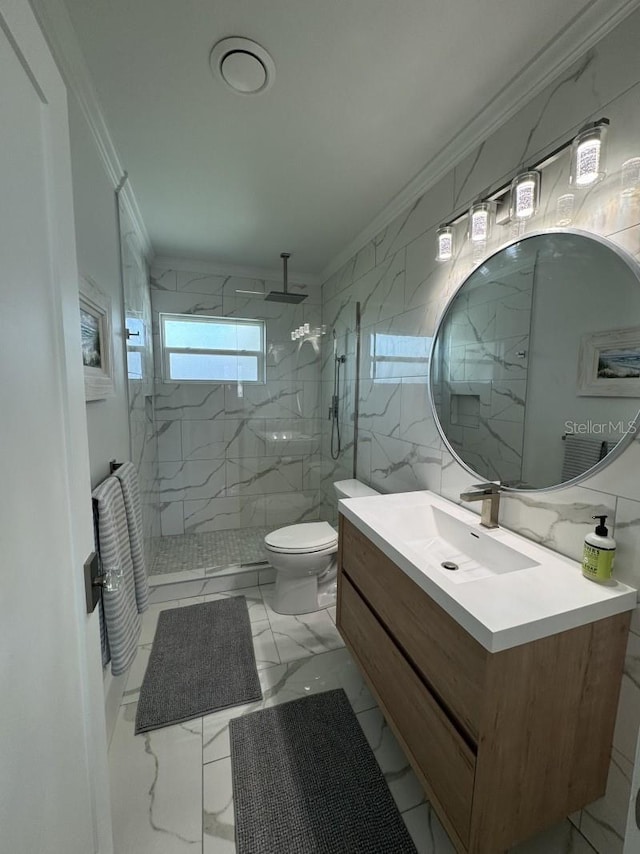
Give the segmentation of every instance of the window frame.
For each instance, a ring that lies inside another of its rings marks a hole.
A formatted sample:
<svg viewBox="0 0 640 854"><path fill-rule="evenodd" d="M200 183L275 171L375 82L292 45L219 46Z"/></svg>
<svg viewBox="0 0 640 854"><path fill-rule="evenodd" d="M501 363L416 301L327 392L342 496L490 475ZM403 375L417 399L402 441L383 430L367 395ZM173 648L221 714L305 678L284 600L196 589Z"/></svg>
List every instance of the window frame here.
<svg viewBox="0 0 640 854"><path fill-rule="evenodd" d="M196 383L223 384L236 383L257 385L266 383L266 321L258 318L244 318L215 315L185 314L170 312L159 312L160 346L160 357L163 383ZM174 347L167 346L165 340L165 319L193 322L209 321L229 325L250 325L257 326L260 331L260 350L254 350L218 348ZM170 357L171 353L191 355L251 356L257 357L258 376L257 380L233 379L179 379L171 378L170 369Z"/></svg>

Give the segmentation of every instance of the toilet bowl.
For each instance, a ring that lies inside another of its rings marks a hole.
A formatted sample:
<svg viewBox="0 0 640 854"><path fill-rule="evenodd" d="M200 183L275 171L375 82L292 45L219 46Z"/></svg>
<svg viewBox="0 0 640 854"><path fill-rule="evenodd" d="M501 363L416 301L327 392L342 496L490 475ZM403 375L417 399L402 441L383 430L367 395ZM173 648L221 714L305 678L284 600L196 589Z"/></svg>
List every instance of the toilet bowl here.
<svg viewBox="0 0 640 854"><path fill-rule="evenodd" d="M329 607L336 602L336 587L338 536L337 531L327 522L309 522L283 527L272 532L265 537L264 544L268 560L276 571L274 611L283 614L303 614ZM374 490L356 480L346 480L334 483L334 489L338 498L352 498L379 494Z"/></svg>

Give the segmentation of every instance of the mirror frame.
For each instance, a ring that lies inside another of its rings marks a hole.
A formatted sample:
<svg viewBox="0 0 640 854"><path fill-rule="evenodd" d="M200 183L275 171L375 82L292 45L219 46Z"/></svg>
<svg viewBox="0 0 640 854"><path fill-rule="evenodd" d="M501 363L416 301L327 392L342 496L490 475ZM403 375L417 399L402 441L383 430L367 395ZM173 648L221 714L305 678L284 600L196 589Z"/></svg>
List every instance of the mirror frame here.
<svg viewBox="0 0 640 854"><path fill-rule="evenodd" d="M437 320L433 336L433 342L427 380L429 402L437 429L446 449L456 462L476 481L500 483L500 481L488 481L476 472L458 455L449 442L440 421L434 400L433 387L433 357L438 336L451 306L465 284L474 273L498 254L516 244L534 237L563 234L572 234L593 240L613 251L628 268L635 277L640 289L640 263L628 252L604 236L583 229L569 228L550 228L536 230L502 244L479 262L474 265L447 300ZM527 495L559 491L580 484L586 479L600 472L613 462L633 442L639 431L640 423L640 401L637 412L633 419L629 421L630 427L622 438L605 457L582 474L559 484L532 489L504 486L500 487L502 492Z"/></svg>

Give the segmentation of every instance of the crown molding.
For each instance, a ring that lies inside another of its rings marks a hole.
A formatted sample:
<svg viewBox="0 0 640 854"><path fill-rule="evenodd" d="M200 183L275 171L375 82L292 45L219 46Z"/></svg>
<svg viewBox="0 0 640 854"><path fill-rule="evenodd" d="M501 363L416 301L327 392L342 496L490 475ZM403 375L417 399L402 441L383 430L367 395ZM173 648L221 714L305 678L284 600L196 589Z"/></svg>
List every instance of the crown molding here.
<svg viewBox="0 0 640 854"><path fill-rule="evenodd" d="M201 273L211 275L252 279L273 282L281 282L283 277L282 267L274 269L220 264L214 261L202 260L170 256L156 256L153 260L153 267L159 269L169 269L179 271ZM312 287L319 286L321 282L319 276L306 273L297 273L289 268L288 277L291 284L304 284Z"/></svg>
<svg viewBox="0 0 640 854"><path fill-rule="evenodd" d="M125 172L108 128L83 54L66 7L63 0L29 0L55 60L66 84L75 96L94 138L97 150L115 192ZM154 251L129 179L120 193L120 199L130 218L141 242L143 251L148 260L153 259Z"/></svg>
<svg viewBox="0 0 640 854"><path fill-rule="evenodd" d="M622 0L612 12L610 0L594 0L589 8L576 17L524 67L516 77L508 84L454 136L453 140L440 150L420 171L347 246L340 251L323 270L319 277L323 283L350 260L365 244L372 240L401 213L416 202L428 190L502 126L557 77L567 69L640 5L640 0Z"/></svg>

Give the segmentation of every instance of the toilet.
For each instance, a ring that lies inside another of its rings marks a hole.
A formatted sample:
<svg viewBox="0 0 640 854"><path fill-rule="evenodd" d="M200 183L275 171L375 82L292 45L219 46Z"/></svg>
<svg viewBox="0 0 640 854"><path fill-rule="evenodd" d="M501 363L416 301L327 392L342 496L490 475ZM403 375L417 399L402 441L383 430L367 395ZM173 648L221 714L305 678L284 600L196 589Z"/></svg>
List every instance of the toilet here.
<svg viewBox="0 0 640 854"><path fill-rule="evenodd" d="M329 607L336 603L336 589L338 533L328 522L310 522L283 527L268 534L264 541L268 560L276 571L275 599L273 607L278 614L305 614ZM337 481L333 484L337 499L372 496L380 494L356 479Z"/></svg>

